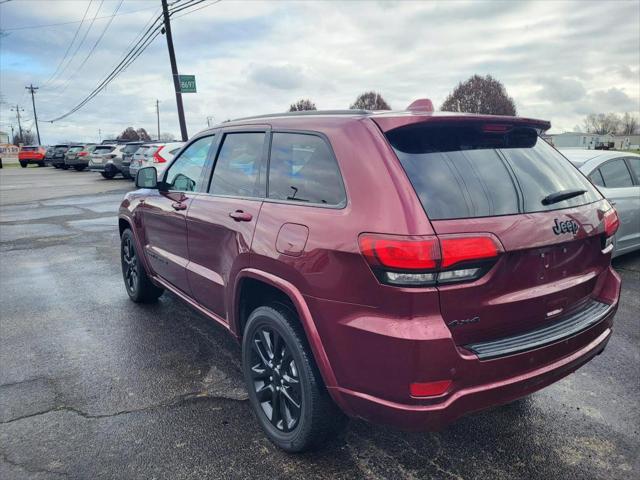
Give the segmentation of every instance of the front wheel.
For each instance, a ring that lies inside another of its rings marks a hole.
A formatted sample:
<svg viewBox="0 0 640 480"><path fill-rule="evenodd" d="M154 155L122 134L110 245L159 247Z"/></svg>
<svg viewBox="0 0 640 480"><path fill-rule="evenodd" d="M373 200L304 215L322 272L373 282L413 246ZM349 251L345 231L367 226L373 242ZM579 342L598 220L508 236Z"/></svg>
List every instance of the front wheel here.
<svg viewBox="0 0 640 480"><path fill-rule="evenodd" d="M259 307L250 314L244 333L242 346L243 370L252 408L269 440L277 446L288 452L301 452L318 446L333 436L344 426L346 418L330 398L313 358L302 329L294 313L286 306L279 304Z"/></svg>
<svg viewBox="0 0 640 480"><path fill-rule="evenodd" d="M130 229L126 229L123 233L121 239L121 261L123 277L126 290L131 300L137 303L150 303L157 300L162 294L164 290L154 285L149 278L136 249L134 236Z"/></svg>

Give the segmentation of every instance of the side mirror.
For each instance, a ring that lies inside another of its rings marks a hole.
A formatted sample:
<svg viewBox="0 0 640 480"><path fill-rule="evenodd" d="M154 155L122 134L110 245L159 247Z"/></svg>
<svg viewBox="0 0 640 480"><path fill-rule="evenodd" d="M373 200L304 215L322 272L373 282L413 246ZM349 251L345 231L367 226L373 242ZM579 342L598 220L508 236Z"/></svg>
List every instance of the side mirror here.
<svg viewBox="0 0 640 480"><path fill-rule="evenodd" d="M157 180L157 171L155 167L144 167L137 171L136 180L135 184L137 188L143 188L154 189L158 187Z"/></svg>

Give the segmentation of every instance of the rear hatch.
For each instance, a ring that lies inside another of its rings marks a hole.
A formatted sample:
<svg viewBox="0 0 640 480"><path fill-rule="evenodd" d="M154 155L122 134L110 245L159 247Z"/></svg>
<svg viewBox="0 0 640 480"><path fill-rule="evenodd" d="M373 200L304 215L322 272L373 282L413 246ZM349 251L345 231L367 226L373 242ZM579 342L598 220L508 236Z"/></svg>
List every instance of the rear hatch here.
<svg viewBox="0 0 640 480"><path fill-rule="evenodd" d="M535 125L499 123L489 120L471 122L467 119L464 123L448 122L419 123L394 129L386 134L421 202L441 245L442 269L450 271L437 284L442 315L458 345L488 341L528 332L557 321L586 307L597 288L599 275L609 267L610 255L605 249L604 217L610 206L584 176L566 159L539 137ZM443 238L456 240L446 253ZM496 250L486 254L486 245Z"/></svg>
<svg viewBox="0 0 640 480"><path fill-rule="evenodd" d="M115 146L109 145L100 145L96 146L91 155L91 162L98 164L103 163L107 158L111 158L112 152L115 148Z"/></svg>

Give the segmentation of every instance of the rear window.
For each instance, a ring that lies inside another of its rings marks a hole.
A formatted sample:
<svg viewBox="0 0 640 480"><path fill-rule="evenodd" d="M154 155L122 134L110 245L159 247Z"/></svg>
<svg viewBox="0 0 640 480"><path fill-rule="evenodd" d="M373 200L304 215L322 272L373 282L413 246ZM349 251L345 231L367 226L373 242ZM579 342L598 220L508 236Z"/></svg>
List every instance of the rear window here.
<svg viewBox="0 0 640 480"><path fill-rule="evenodd" d="M147 146L141 146L143 147L139 147L135 152L135 154L140 155L144 154L145 152L149 147Z"/></svg>
<svg viewBox="0 0 640 480"><path fill-rule="evenodd" d="M429 217L434 220L504 215L561 209L590 203L602 198L587 179L566 159L539 137L532 128L515 128L507 133L483 133L478 126L442 125L426 125L422 124L399 128L386 133L387 137L397 155ZM566 190L585 190L584 194L546 205L541 202L548 195Z"/></svg>
<svg viewBox="0 0 640 480"><path fill-rule="evenodd" d="M115 148L112 146L97 146L94 150L93 152L97 154L102 154L111 152Z"/></svg>
<svg viewBox="0 0 640 480"><path fill-rule="evenodd" d="M158 146L152 146L154 147L149 147L144 151L144 155L145 157L149 157L153 156L158 150L159 148Z"/></svg>
<svg viewBox="0 0 640 480"><path fill-rule="evenodd" d="M22 151L38 151L38 147L37 147L25 146L27 147L22 147Z"/></svg>
<svg viewBox="0 0 640 480"><path fill-rule="evenodd" d="M55 147L55 152L59 153L62 152L66 152L68 148L68 146L59 146Z"/></svg>
<svg viewBox="0 0 640 480"><path fill-rule="evenodd" d="M72 153L82 151L84 147L82 146L74 146L69 148L68 152Z"/></svg>
<svg viewBox="0 0 640 480"><path fill-rule="evenodd" d="M125 145L125 147L123 149L123 153L128 154L130 154L136 152L140 147L140 145L138 144L136 145Z"/></svg>

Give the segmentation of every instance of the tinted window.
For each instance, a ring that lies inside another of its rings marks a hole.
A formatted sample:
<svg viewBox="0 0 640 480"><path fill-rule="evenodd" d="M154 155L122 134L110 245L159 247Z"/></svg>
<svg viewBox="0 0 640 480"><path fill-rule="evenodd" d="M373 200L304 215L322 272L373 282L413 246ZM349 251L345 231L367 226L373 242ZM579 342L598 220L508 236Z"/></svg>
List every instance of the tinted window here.
<svg viewBox="0 0 640 480"><path fill-rule="evenodd" d="M266 179L263 156L265 133L231 133L226 135L215 164L211 185L209 190L211 194L247 197L264 197L266 187Z"/></svg>
<svg viewBox="0 0 640 480"><path fill-rule="evenodd" d="M629 164L636 177L636 179L640 180L640 158L636 157L629 157L628 156L627 161Z"/></svg>
<svg viewBox="0 0 640 480"><path fill-rule="evenodd" d="M589 176L590 179L595 185L600 186L605 186L604 181L600 172L599 169L595 169Z"/></svg>
<svg viewBox="0 0 640 480"><path fill-rule="evenodd" d="M607 162L600 166L600 171L604 180L604 183L607 188L612 188L629 187L633 185L632 179L629 171L623 159L616 159L611 161Z"/></svg>
<svg viewBox="0 0 640 480"><path fill-rule="evenodd" d="M199 139L192 143L169 168L165 178L165 182L169 190L186 191L193 191L197 190L200 184L205 163L207 159L209 150L214 138L213 136L208 136Z"/></svg>
<svg viewBox="0 0 640 480"><path fill-rule="evenodd" d="M112 146L98 146L94 149L94 153L98 154L102 154L109 153L114 150L114 147Z"/></svg>
<svg viewBox="0 0 640 480"><path fill-rule="evenodd" d="M347 202L342 179L338 166L326 142L321 138L314 135L285 133L273 133L270 162L269 181L269 198L284 200L333 205L343 205Z"/></svg>
<svg viewBox="0 0 640 480"><path fill-rule="evenodd" d="M140 146L141 145L125 145L124 150L123 148L123 153L130 154L136 152Z"/></svg>
<svg viewBox="0 0 640 480"><path fill-rule="evenodd" d="M82 150L83 150L83 146L73 146L75 147L70 147L68 151L70 153L78 152Z"/></svg>
<svg viewBox="0 0 640 480"><path fill-rule="evenodd" d="M502 215L564 208L593 202L601 197L587 179L567 160L545 142L538 138L534 130L526 128L516 128L507 133L485 133L477 126L445 125L428 125L420 124L396 129L387 133L387 137L401 162L429 217L433 219L448 219ZM585 194L548 205L543 205L542 200L551 193L571 189L587 190ZM519 207L520 196L524 209Z"/></svg>

